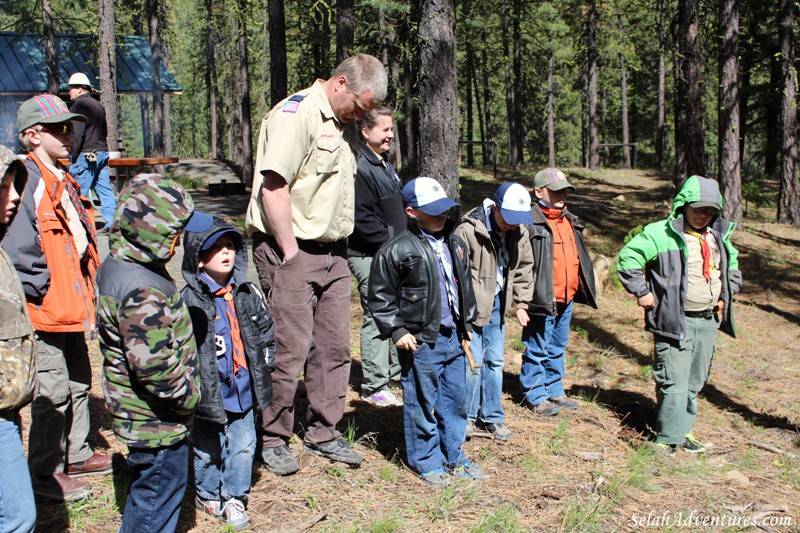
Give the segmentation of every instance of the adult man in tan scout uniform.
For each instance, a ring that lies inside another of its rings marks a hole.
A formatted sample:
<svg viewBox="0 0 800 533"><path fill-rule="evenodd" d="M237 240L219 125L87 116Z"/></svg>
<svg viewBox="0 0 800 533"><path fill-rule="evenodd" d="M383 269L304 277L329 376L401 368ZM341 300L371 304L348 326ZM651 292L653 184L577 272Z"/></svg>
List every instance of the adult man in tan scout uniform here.
<svg viewBox="0 0 800 533"><path fill-rule="evenodd" d="M273 388L272 404L263 412L263 458L267 469L278 475L289 475L300 469L286 443L293 433L295 395L300 374L303 370L309 404L303 445L308 452L356 466L364 460L346 444L335 427L343 415L350 368L349 337L350 276L347 264L347 238L354 226L354 185L358 139L355 122L386 96L387 76L381 61L363 53L343 61L329 80L322 80L280 102L263 118L259 138L252 195L247 212L247 231L253 239L253 256L275 325L276 369L272 374Z"/></svg>

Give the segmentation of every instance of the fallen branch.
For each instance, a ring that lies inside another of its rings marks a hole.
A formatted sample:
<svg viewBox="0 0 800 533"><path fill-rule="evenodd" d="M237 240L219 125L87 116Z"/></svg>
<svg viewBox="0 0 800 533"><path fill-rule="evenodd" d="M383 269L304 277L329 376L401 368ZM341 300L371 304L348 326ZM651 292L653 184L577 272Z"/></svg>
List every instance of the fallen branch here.
<svg viewBox="0 0 800 533"><path fill-rule="evenodd" d="M327 511L323 511L316 515L310 519L302 523L295 529L291 529L290 531L295 532L300 532L308 530L312 528L316 524L327 518Z"/></svg>
<svg viewBox="0 0 800 533"><path fill-rule="evenodd" d="M775 446L766 443L750 440L752 441L748 441L748 444L754 447L762 449L780 455L784 455L794 459L798 457L797 455L783 450Z"/></svg>

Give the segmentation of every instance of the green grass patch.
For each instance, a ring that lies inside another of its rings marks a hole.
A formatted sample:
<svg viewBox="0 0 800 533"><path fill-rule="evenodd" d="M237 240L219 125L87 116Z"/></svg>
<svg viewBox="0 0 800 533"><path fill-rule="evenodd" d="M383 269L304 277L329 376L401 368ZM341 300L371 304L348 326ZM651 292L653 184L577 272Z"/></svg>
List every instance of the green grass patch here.
<svg viewBox="0 0 800 533"><path fill-rule="evenodd" d="M515 533L523 531L519 523L519 518L517 510L515 506L511 504L506 504L497 507L481 515L479 523L477 527L469 529L469 533L485 533L492 532Z"/></svg>
<svg viewBox="0 0 800 533"><path fill-rule="evenodd" d="M382 517L370 523L366 529L371 533L391 533L403 530L402 529L402 524L396 517L392 516L393 517Z"/></svg>
<svg viewBox="0 0 800 533"><path fill-rule="evenodd" d="M548 454L554 455L563 451L570 442L569 431L569 420L565 418L561 418L558 422L553 434L545 444L545 449Z"/></svg>

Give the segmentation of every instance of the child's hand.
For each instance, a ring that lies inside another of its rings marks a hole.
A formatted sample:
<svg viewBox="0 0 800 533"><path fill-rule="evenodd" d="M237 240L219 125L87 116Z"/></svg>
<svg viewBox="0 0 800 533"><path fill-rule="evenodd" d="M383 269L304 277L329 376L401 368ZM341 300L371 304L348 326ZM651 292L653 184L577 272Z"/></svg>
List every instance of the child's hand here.
<svg viewBox="0 0 800 533"><path fill-rule="evenodd" d="M639 306L648 309L654 307L654 297L652 293L649 293L636 299Z"/></svg>
<svg viewBox="0 0 800 533"><path fill-rule="evenodd" d="M516 316L519 323L522 327L526 327L529 322L529 316L526 309L518 309L516 312Z"/></svg>
<svg viewBox="0 0 800 533"><path fill-rule="evenodd" d="M724 306L725 304L723 300L719 300L715 306L714 307L714 313L718 316L723 316Z"/></svg>
<svg viewBox="0 0 800 533"><path fill-rule="evenodd" d="M398 339L396 343L397 348L405 350L412 351L416 350L417 343L415 338L410 332Z"/></svg>

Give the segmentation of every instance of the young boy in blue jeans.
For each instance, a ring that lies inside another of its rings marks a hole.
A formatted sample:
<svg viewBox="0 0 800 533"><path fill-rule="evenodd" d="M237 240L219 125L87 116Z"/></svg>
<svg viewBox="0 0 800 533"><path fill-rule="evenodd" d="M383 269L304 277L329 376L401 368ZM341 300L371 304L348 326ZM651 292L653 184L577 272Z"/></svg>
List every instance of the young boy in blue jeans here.
<svg viewBox="0 0 800 533"><path fill-rule="evenodd" d="M420 474L423 481L437 488L442 488L450 484L452 475L473 480L485 479L479 466L470 462L462 450L467 422L465 375L467 364L462 342L468 342L476 310L469 270L469 258L464 241L452 233L454 223L447 218L448 209L459 205L449 199L440 184L431 178L419 177L409 182L402 190L403 202L408 219L408 231L387 242L374 258L370 273L368 306L383 337L391 337L398 349L403 384L405 441L409 466Z"/></svg>
<svg viewBox="0 0 800 533"><path fill-rule="evenodd" d="M236 531L249 527L249 518L245 509L249 496L253 460L256 444L254 407L264 408L270 402L271 394L270 364L274 363L273 323L260 290L247 279L247 259L242 236L235 228L215 218L211 227L204 232L194 233L187 232L182 272L187 284L181 294L189 310L197 343L201 386L201 399L195 415L193 437L196 507L223 520Z"/></svg>
<svg viewBox="0 0 800 533"><path fill-rule="evenodd" d="M532 223L530 194L521 184L507 183L499 187L493 198L487 198L477 207L464 216L454 233L465 240L469 254L472 283L477 305L477 316L473 324L471 350L475 367L468 370L466 375L468 412L467 439L475 434L477 421L496 439L502 442L507 442L512 434L505 424L505 413L501 405L505 342L505 315L513 308L522 327L528 324L527 306L533 295L533 258L527 229L523 225Z"/></svg>

